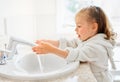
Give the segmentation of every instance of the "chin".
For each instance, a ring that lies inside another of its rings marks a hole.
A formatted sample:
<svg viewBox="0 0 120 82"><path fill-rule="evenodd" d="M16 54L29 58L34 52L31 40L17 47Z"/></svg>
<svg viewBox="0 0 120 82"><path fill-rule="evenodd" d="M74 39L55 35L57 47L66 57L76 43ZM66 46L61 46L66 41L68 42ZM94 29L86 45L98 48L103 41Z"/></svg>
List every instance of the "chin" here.
<svg viewBox="0 0 120 82"><path fill-rule="evenodd" d="M83 41L79 36L78 38L80 38L78 39Z"/></svg>

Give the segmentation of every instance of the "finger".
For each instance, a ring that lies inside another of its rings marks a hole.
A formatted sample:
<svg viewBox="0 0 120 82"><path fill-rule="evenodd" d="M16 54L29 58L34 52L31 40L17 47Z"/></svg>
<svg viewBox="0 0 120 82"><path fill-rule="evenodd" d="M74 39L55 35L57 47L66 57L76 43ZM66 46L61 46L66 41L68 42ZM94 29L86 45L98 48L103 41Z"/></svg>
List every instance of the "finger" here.
<svg viewBox="0 0 120 82"><path fill-rule="evenodd" d="M33 47L32 46L32 50L35 50L39 47L37 46Z"/></svg>
<svg viewBox="0 0 120 82"><path fill-rule="evenodd" d="M46 40L36 40L36 42L42 42L40 41L46 42Z"/></svg>
<svg viewBox="0 0 120 82"><path fill-rule="evenodd" d="M37 51L33 49L32 51L34 52L38 52Z"/></svg>
<svg viewBox="0 0 120 82"><path fill-rule="evenodd" d="M33 47L31 48L33 49L37 48L35 47L37 46Z"/></svg>
<svg viewBox="0 0 120 82"><path fill-rule="evenodd" d="M32 50L35 51L35 47L33 47Z"/></svg>
<svg viewBox="0 0 120 82"><path fill-rule="evenodd" d="M42 40L40 41L47 42L47 40L46 40Z"/></svg>
<svg viewBox="0 0 120 82"><path fill-rule="evenodd" d="M35 43L39 44L40 42L38 39Z"/></svg>
<svg viewBox="0 0 120 82"><path fill-rule="evenodd" d="M42 45L42 46L46 44L47 44L47 42L41 41L40 45Z"/></svg>
<svg viewBox="0 0 120 82"><path fill-rule="evenodd" d="M37 50L37 48L35 47L31 49L34 51L32 52L36 52Z"/></svg>
<svg viewBox="0 0 120 82"><path fill-rule="evenodd" d="M43 54L43 52L41 51L37 52L35 53L37 54Z"/></svg>

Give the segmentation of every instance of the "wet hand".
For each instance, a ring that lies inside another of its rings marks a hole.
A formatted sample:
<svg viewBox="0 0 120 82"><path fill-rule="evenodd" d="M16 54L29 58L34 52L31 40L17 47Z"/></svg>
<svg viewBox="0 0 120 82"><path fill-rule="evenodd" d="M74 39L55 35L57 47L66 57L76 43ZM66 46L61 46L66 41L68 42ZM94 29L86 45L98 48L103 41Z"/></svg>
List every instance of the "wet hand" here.
<svg viewBox="0 0 120 82"><path fill-rule="evenodd" d="M40 40L42 41L37 41L35 42L39 45L32 48L32 50L38 54L43 54L52 53L54 51L54 47L56 47L51 44L45 41Z"/></svg>

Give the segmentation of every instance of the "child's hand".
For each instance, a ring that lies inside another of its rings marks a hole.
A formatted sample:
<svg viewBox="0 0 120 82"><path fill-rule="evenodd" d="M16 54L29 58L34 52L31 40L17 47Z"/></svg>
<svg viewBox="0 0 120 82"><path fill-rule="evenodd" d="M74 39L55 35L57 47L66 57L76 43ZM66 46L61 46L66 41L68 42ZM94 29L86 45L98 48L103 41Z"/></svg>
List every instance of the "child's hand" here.
<svg viewBox="0 0 120 82"><path fill-rule="evenodd" d="M39 45L32 48L32 50L38 54L43 54L52 53L54 51L54 47L56 47L51 44L45 41L40 40L42 41L37 41L35 42Z"/></svg>
<svg viewBox="0 0 120 82"><path fill-rule="evenodd" d="M39 44L42 42L48 42L49 44L48 40L38 40L34 43Z"/></svg>

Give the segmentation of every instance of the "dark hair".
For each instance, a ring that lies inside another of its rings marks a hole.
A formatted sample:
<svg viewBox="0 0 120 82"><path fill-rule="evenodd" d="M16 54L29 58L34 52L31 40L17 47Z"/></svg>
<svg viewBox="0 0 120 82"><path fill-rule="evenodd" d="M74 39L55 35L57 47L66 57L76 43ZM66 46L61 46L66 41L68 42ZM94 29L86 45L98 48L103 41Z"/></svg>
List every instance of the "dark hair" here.
<svg viewBox="0 0 120 82"><path fill-rule="evenodd" d="M79 11L76 16L80 16L78 15L82 13L85 15L86 15L88 23L89 22L93 21L96 22L98 24L98 28L97 33L102 33L106 34L106 37L104 38L109 39L113 39L114 33L113 34L112 29L108 19L104 12L100 7L94 6L90 6L85 8L84 8Z"/></svg>

